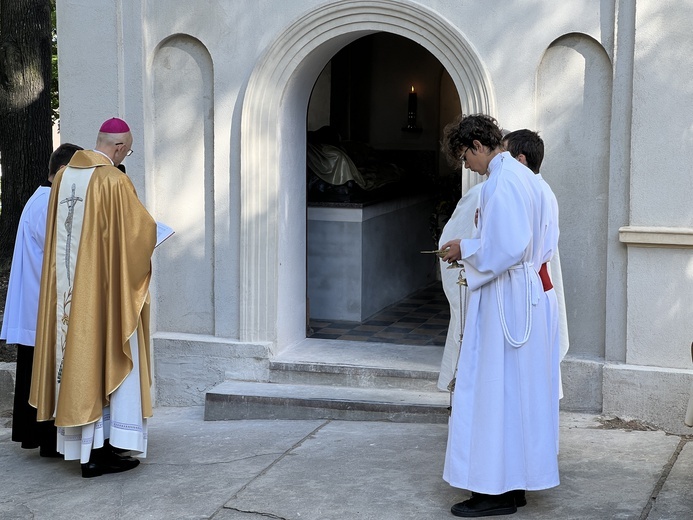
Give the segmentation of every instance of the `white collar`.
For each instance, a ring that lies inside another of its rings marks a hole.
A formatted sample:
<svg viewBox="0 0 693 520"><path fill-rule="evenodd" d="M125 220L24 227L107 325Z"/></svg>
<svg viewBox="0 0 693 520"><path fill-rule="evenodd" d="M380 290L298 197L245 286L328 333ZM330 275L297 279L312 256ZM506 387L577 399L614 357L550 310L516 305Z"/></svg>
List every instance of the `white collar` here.
<svg viewBox="0 0 693 520"><path fill-rule="evenodd" d="M99 150L95 149L93 151L102 155L108 159L113 166L114 164L114 163L112 159L103 152Z"/></svg>

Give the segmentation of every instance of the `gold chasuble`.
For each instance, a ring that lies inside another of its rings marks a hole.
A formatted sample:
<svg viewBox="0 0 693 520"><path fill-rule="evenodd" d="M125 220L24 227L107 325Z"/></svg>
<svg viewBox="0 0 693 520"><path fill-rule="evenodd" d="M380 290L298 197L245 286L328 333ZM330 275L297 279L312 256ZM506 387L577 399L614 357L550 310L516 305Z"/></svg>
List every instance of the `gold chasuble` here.
<svg viewBox="0 0 693 520"><path fill-rule="evenodd" d="M67 167L58 173L54 180L48 208L45 249L42 275L30 402L36 408L38 421L55 420L56 427L82 426L99 420L113 393L123 382L133 368L133 356L130 349L130 337L136 334L138 348L142 418L150 417L152 413L150 389L151 385L149 334L149 286L151 275L151 258L156 242L156 223L139 200L132 182L103 155L93 151L77 151Z"/></svg>

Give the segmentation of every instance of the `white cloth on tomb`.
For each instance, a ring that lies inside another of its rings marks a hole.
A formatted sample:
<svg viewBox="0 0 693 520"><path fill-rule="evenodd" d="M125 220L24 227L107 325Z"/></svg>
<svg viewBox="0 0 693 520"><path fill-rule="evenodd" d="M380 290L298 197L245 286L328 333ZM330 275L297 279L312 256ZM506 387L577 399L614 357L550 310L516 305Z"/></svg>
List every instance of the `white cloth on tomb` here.
<svg viewBox="0 0 693 520"><path fill-rule="evenodd" d="M47 208L50 194L50 186L41 186L32 195L27 202L21 214L16 238L8 286L0 339L5 339L7 343L34 346L35 340L41 272L43 259Z"/></svg>
<svg viewBox="0 0 693 520"><path fill-rule="evenodd" d="M453 378L460 347L460 339L464 326L464 307L467 295L467 287L457 285L460 269L448 269L449 265L439 259L441 274L442 285L450 307L450 321L446 338L437 386L440 391L447 391L449 384ZM479 206L479 200L482 184L475 184L463 195L450 218L443 228L439 242L439 247L452 239L473 237L477 229L474 223L474 217L476 210Z"/></svg>
<svg viewBox="0 0 693 520"><path fill-rule="evenodd" d="M83 426L58 428L57 447L58 451L64 455L65 460L74 460L78 459L83 463L88 462L92 449L97 449L103 447L105 439L109 439L109 443L113 446L135 452L136 456L145 458L147 454L148 434L147 419L142 417L140 391L139 358L136 332L130 339L130 344L133 363L133 369L120 386L111 396L110 406L104 408L102 416L98 421Z"/></svg>
<svg viewBox="0 0 693 520"><path fill-rule="evenodd" d="M539 183L532 172L505 152L494 157L489 165L489 178L482 187L477 238L461 239L461 251L470 293L463 341L458 364L455 390L453 394L444 472L444 479L453 486L481 493L498 494L516 489L537 490L553 487L559 484L557 456L555 445L552 383L552 354L548 331L546 306L548 302L537 273L543 252L542 230L550 216L542 204Z"/></svg>

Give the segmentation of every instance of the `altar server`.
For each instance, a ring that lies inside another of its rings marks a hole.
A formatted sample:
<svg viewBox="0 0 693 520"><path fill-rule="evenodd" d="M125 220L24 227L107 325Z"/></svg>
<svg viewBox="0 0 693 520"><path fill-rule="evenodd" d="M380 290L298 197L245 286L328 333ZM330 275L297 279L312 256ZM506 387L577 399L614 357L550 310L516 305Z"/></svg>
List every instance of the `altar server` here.
<svg viewBox="0 0 693 520"><path fill-rule="evenodd" d="M21 447L25 449L39 448L39 455L46 457L51 457L60 455L56 452L56 430L52 421L36 422L36 410L28 404L33 362L41 271L43 259L47 208L51 185L57 171L68 163L74 153L82 148L74 144L66 143L59 146L50 156L48 168L48 178L31 196L24 207L21 215L17 232L9 280L0 338L11 344L17 344L17 354L12 423L12 440L21 443Z"/></svg>
<svg viewBox="0 0 693 520"><path fill-rule="evenodd" d="M542 203L541 187L531 171L501 149L501 132L495 120L487 115L465 116L446 128L444 143L447 153L476 173L489 175L481 188L477 238L452 239L440 247L450 250L442 260L450 262L462 261L470 293L467 314L453 395L444 473L444 479L453 486L471 491L471 498L452 507L452 514L462 517L473 517L512 514L525 502L524 490L548 489L559 484L552 395L552 353L548 331L548 302L538 272L543 262L545 228L550 218L548 206Z"/></svg>

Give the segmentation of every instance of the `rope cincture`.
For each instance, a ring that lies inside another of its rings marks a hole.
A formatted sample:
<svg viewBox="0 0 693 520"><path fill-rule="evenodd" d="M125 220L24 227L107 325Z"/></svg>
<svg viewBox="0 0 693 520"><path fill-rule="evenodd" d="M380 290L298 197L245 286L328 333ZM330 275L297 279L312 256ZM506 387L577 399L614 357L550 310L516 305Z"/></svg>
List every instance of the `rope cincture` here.
<svg viewBox="0 0 693 520"><path fill-rule="evenodd" d="M497 301L503 333L506 340L510 345L516 348L520 347L528 341L531 332L532 318L532 293L533 283L530 274L531 263L525 262L511 267L508 271L522 268L523 270L525 281L526 299L525 304L525 330L523 338L519 340L514 339L508 329L503 303L500 277L495 279Z"/></svg>

